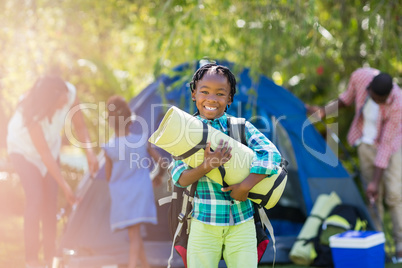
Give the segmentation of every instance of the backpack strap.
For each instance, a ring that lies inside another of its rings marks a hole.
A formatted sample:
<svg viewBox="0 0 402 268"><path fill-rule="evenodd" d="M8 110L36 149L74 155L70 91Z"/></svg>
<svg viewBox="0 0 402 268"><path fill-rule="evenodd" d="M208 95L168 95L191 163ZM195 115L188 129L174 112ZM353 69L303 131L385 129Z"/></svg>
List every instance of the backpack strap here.
<svg viewBox="0 0 402 268"><path fill-rule="evenodd" d="M173 198L174 199L177 199L177 194L176 192L172 192L172 195L164 197L159 199L158 202L159 206L161 206L171 202Z"/></svg>
<svg viewBox="0 0 402 268"><path fill-rule="evenodd" d="M258 211L263 227L267 228L268 231L272 240L274 254L273 259L273 268L275 263L276 257L276 244L275 246L276 241L275 239L273 227L264 209L264 207L260 206L258 206Z"/></svg>
<svg viewBox="0 0 402 268"><path fill-rule="evenodd" d="M227 125L228 123L228 135L234 139L240 142L246 146L248 146L245 131L245 122L246 122L245 118L239 118L228 116ZM275 242L276 244L273 227L269 220L264 208L261 204L256 204L258 208L258 213L264 230L266 228L268 231L272 240L272 244L274 253L273 262L273 267L274 267L276 256L276 247ZM274 189L276 189L286 176L287 174L286 165L287 167L287 161L283 159L281 163L282 171L280 175L275 183L271 190L267 195L265 204L267 203Z"/></svg>
<svg viewBox="0 0 402 268"><path fill-rule="evenodd" d="M240 118L229 116L227 118L228 132L228 136L229 136L247 146L247 142L245 132L245 122L246 122L245 118Z"/></svg>
<svg viewBox="0 0 402 268"><path fill-rule="evenodd" d="M179 156L175 157L175 159L182 160L189 157L201 149L204 149L206 146L208 135L208 128L207 124L203 123L203 133L201 141L196 145L192 148L186 152Z"/></svg>
<svg viewBox="0 0 402 268"><path fill-rule="evenodd" d="M174 235L172 243L171 252L170 256L168 260L168 266L166 267L170 268L174 255L175 242L178 236L181 234L184 223L187 219L187 227L189 226L189 222L191 218L191 210L190 212L186 214L187 209L189 204L191 203L192 205L195 194L196 188L197 190L198 181L197 181L192 184L188 186L187 187L183 194L182 206L181 211L178 217L179 222ZM188 231L188 227L186 231L187 233Z"/></svg>

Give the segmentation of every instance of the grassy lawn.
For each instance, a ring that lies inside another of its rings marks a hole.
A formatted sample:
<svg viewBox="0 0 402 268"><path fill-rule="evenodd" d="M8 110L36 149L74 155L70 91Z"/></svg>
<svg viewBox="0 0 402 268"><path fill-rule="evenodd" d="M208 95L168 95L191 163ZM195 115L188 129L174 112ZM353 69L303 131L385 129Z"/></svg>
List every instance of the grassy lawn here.
<svg viewBox="0 0 402 268"><path fill-rule="evenodd" d="M0 228L0 267L24 268L24 263L23 258L24 254L23 249L23 234L22 236L23 220L22 215L7 215L1 215ZM291 264L275 264L275 267L286 268L301 268L306 266L295 265ZM385 268L391 268L402 267L402 264L397 265L395 264L386 264ZM272 265L260 265L259 268L272 268Z"/></svg>
<svg viewBox="0 0 402 268"><path fill-rule="evenodd" d="M23 220L22 216L16 216L8 215L10 216L1 215L0 228L0 267L16 267L14 268L24 267L24 258L23 231Z"/></svg>
<svg viewBox="0 0 402 268"><path fill-rule="evenodd" d="M24 263L23 258L24 258L23 231L23 221L24 199L23 192L17 178L14 178L10 180L0 180L0 267L11 267L15 268L24 267Z"/></svg>
<svg viewBox="0 0 402 268"><path fill-rule="evenodd" d="M287 265L282 265L276 264L275 267L286 268L306 268L306 266L294 265L291 264ZM402 267L402 264L386 264L385 267L388 268L393 268ZM272 268L272 265L262 265L258 267L261 268ZM309 266L307 267L311 267L313 266Z"/></svg>

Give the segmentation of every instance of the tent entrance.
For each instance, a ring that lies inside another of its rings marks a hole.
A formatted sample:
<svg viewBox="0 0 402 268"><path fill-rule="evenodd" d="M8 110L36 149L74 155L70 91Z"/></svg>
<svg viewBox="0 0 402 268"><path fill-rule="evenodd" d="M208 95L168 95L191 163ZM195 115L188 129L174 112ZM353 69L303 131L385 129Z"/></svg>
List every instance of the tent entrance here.
<svg viewBox="0 0 402 268"><path fill-rule="evenodd" d="M281 198L276 206L267 211L268 216L273 224L275 235L284 236L297 236L301 229L307 217L307 212L305 208L304 200L299 182L298 167L296 160L296 156L288 134L284 127L282 126L281 122L274 117L271 117L272 126L272 134L270 138L272 142L276 145L281 154L288 162L288 180Z"/></svg>

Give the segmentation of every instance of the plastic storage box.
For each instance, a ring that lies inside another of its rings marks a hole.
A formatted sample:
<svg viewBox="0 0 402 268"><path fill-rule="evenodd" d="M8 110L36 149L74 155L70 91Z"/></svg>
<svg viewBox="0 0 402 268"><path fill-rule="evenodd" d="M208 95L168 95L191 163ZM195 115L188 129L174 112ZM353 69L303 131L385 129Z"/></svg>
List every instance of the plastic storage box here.
<svg viewBox="0 0 402 268"><path fill-rule="evenodd" d="M330 245L335 268L383 268L385 265L385 251L384 246L385 238L383 232L369 231L346 231L346 232L339 234L330 237Z"/></svg>

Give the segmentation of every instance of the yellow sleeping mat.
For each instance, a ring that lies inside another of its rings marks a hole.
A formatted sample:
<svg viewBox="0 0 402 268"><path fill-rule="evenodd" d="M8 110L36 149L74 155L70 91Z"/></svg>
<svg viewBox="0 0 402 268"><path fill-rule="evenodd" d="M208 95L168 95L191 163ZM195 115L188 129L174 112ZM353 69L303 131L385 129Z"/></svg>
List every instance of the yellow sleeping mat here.
<svg viewBox="0 0 402 268"><path fill-rule="evenodd" d="M227 141L232 150L232 158L222 166L212 170L206 174L207 177L222 185L232 185L242 182L249 175L254 153L251 149L220 131L204 123L198 119L174 106L172 106L165 115L158 128L149 139L150 142L170 153L175 159L180 159L193 168L198 166L204 161L204 149L207 142L211 142L211 149L215 150L221 140ZM273 207L278 201L282 194L286 184L287 178L287 173L286 166L282 165L278 170L277 174L269 176L254 186L249 194L249 198L256 203L261 205L268 209Z"/></svg>

